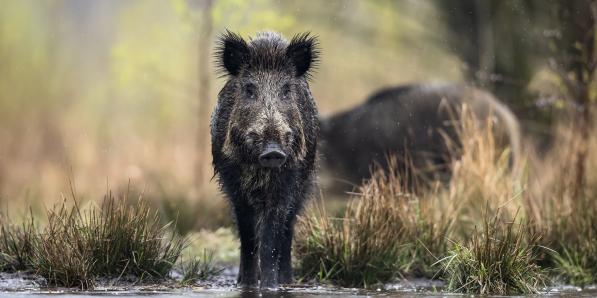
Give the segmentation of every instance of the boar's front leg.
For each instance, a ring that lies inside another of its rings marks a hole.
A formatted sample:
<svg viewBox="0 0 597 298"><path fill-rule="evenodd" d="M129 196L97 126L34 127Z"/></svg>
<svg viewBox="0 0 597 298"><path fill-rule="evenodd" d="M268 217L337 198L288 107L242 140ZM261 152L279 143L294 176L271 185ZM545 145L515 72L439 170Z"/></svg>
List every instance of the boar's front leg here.
<svg viewBox="0 0 597 298"><path fill-rule="evenodd" d="M283 284L288 284L292 283L293 279L293 275L291 263L291 253L293 236L294 226L296 219L296 213L293 209L287 216L284 224L283 237L281 245L280 254L279 267L279 282Z"/></svg>
<svg viewBox="0 0 597 298"><path fill-rule="evenodd" d="M277 215L276 212L267 212L262 219L260 234L260 272L261 288L274 288L278 286L279 259L283 228L283 223Z"/></svg>
<svg viewBox="0 0 597 298"><path fill-rule="evenodd" d="M255 222L255 212L253 207L248 204L243 200L239 200L234 205L234 209L236 217L237 225L241 242L241 246L240 265L238 279L238 285L242 287L253 287L257 285L258 278L257 277L258 271L257 271L256 242L255 231L256 227Z"/></svg>

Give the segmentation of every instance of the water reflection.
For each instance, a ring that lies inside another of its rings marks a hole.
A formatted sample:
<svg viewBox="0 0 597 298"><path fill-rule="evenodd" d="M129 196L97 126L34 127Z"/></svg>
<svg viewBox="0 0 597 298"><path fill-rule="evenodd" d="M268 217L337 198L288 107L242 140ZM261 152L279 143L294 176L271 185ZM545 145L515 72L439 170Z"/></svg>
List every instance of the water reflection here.
<svg viewBox="0 0 597 298"><path fill-rule="evenodd" d="M272 291L244 290L227 297L250 298L286 298L290 297L297 298L307 298L312 297L316 298L333 297L344 297L348 296L353 297L373 297L377 296L390 297L445 297L445 293L435 293L411 291L396 292L380 291L381 292L372 291L341 289L308 288L307 288L303 289L299 289Z"/></svg>
<svg viewBox="0 0 597 298"><path fill-rule="evenodd" d="M459 294L455 294L439 292L419 291L371 291L340 289L328 289L316 287L312 288L272 291L224 289L209 289L193 291L179 291L167 292L142 290L144 291L110 291L68 292L52 291L46 292L42 291L26 292L6 292L0 291L0 297L37 297L60 296L60 298L84 298L92 296L115 296L165 298L184 297L200 298L209 297L236 298L252 298L287 297L304 298L347 297L345 296L356 297L434 297L459 296ZM522 297L535 297L539 296L562 297L597 297L597 288L594 286L583 290L576 288L561 287L552 289L547 293L537 295L519 296Z"/></svg>
<svg viewBox="0 0 597 298"><path fill-rule="evenodd" d="M327 293L320 294L310 293L305 293L285 291L243 291L234 297L245 298L282 298L299 297L303 298L304 297L333 297L333 296L337 297L340 295L334 295Z"/></svg>
<svg viewBox="0 0 597 298"><path fill-rule="evenodd" d="M290 290L267 291L251 290L244 290L239 292L235 295L230 297L247 298L296 298L319 297L317 298L326 297L334 297L345 296L349 295L353 297L367 297L367 295L360 295L357 293L352 293L348 291L341 291L333 292L329 290L305 289L304 291Z"/></svg>

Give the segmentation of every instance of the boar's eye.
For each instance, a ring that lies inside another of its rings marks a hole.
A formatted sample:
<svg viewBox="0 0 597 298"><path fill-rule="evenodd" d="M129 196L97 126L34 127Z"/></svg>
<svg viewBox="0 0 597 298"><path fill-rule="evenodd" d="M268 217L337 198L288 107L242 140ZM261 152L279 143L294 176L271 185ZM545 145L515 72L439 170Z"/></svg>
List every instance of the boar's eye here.
<svg viewBox="0 0 597 298"><path fill-rule="evenodd" d="M291 90L290 85L286 84L282 87L282 99L285 100L289 100L291 97Z"/></svg>
<svg viewBox="0 0 597 298"><path fill-rule="evenodd" d="M246 96L247 99L251 100L255 100L256 98L256 87L254 84L250 83L244 86L244 92Z"/></svg>

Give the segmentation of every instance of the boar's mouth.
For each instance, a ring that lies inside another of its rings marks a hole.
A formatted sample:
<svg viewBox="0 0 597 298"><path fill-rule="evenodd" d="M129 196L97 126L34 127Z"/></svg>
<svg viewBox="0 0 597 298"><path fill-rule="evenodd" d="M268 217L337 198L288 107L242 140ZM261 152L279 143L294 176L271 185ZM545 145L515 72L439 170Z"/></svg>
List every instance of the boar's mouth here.
<svg viewBox="0 0 597 298"><path fill-rule="evenodd" d="M271 142L266 145L264 149L259 156L259 163L262 167L269 168L278 168L282 166L286 161L287 157L280 145L276 143Z"/></svg>

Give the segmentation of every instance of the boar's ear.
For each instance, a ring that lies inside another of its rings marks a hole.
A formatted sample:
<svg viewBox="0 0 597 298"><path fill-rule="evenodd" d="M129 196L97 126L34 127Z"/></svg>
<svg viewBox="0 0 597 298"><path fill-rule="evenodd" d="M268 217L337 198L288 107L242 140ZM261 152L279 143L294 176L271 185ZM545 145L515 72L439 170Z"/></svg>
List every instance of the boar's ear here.
<svg viewBox="0 0 597 298"><path fill-rule="evenodd" d="M249 54L249 49L247 43L241 36L230 31L226 30L226 32L219 37L218 44L215 53L216 62L221 72L227 73L233 76L237 76L241 68L248 58Z"/></svg>
<svg viewBox="0 0 597 298"><path fill-rule="evenodd" d="M305 75L309 78L309 70L315 67L318 61L319 53L317 37L311 35L308 31L306 33L295 35L292 39L286 50L286 55L292 62L295 68L296 76L301 76Z"/></svg>

